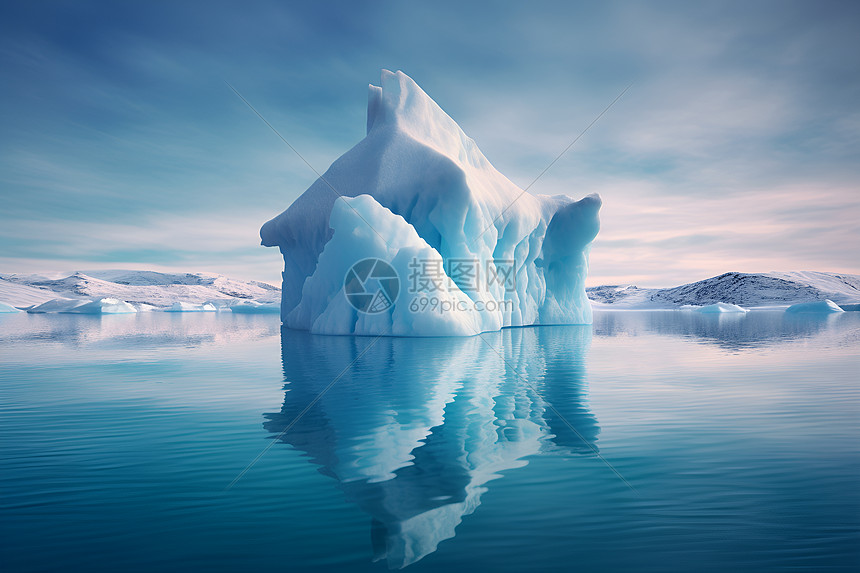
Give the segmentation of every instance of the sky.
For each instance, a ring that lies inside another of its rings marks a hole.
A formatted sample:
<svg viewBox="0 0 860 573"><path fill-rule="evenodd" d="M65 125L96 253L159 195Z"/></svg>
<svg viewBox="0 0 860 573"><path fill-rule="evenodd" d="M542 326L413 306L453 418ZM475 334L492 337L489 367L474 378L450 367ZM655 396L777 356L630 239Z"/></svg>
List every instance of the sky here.
<svg viewBox="0 0 860 573"><path fill-rule="evenodd" d="M0 274L116 268L212 272L278 284L283 263L277 249L260 247L259 226L288 207L317 177L225 84L231 83L320 172L364 137L367 90L384 68L406 72L471 136L498 170L524 188L629 85L629 89L530 190L534 194L602 195L601 231L592 248L589 284L677 285L730 271L814 270L860 274L860 3L852 2L381 2L3 2L0 16Z"/></svg>

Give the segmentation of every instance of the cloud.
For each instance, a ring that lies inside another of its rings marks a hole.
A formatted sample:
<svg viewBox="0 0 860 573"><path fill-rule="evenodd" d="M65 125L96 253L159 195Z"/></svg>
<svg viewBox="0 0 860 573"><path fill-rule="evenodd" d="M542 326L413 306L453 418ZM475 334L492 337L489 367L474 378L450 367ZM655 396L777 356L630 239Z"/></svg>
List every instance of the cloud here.
<svg viewBox="0 0 860 573"><path fill-rule="evenodd" d="M280 283L279 254L277 250L260 246L258 228L270 217L267 212L217 211L147 217L133 222L116 222L106 221L83 224L75 221L41 220L13 220L0 231L0 243L6 256L2 257L4 272L31 272L57 269L106 268L157 268L178 271L242 272L236 276L275 283ZM13 251L17 256L8 256Z"/></svg>
<svg viewBox="0 0 860 573"><path fill-rule="evenodd" d="M6 266L93 260L138 265L212 265L209 270L237 269L260 278L255 266L278 256L256 246L259 224L282 210L316 178L223 83L230 80L319 172L363 137L366 84L377 80L380 67L405 70L473 137L495 166L521 186L528 185L631 81L634 85L534 187L534 193L582 195L598 190L604 198L603 228L592 252L592 283L625 279L646 284L677 284L727 270L810 269L860 272L849 246L860 242L855 226L860 168L860 48L856 30L860 8L845 3L821 7L802 2L693 4L676 2L599 4L549 2L496 4L493 10L452 1L421 5L385 1L371 6L261 3L251 10L214 2L204 13L191 4L129 5L108 10L98 1L73 7L8 4L0 15L0 64L6 89L0 95L0 200L0 241ZM277 277L276 261L264 276Z"/></svg>
<svg viewBox="0 0 860 573"><path fill-rule="evenodd" d="M730 271L754 272L801 269L856 273L857 258L848 245L855 243L857 238L856 215L860 208L860 196L853 187L818 188L814 186L790 185L755 190L742 197L716 196L686 200L670 197L643 209L634 197L642 187L631 181L629 186L607 187L599 190L610 199L604 203L601 232L593 245L589 284L638 282L642 286L670 286Z"/></svg>

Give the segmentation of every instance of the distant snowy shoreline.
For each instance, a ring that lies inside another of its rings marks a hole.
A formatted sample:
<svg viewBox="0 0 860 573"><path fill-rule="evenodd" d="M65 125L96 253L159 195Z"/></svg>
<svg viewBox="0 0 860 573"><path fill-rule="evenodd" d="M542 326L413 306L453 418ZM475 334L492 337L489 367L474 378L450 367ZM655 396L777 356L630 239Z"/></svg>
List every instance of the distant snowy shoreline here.
<svg viewBox="0 0 860 573"><path fill-rule="evenodd" d="M79 271L63 278L41 275L0 274L0 312L14 312L21 310L36 313L111 314L147 311L188 312L279 313L281 292L279 288L266 283L230 278L210 273L162 273L151 271ZM860 275L805 271L801 272L729 273L672 288L641 288L634 285L608 285L586 288L587 293L595 310L694 310L707 313L743 312L749 309L785 309L793 305L806 305L807 311L824 311L827 305L807 306L829 300L845 310L858 310L860 306Z"/></svg>
<svg viewBox="0 0 860 573"><path fill-rule="evenodd" d="M705 306L720 303L735 305L746 308L776 308L783 309L796 304L830 300L843 307L860 304L860 275L806 271L788 272L746 273L731 272L688 284L669 288L641 288L634 285L609 285L586 288L586 292L595 309L677 309L686 306Z"/></svg>
<svg viewBox="0 0 860 573"><path fill-rule="evenodd" d="M112 270L77 272L62 278L40 275L0 274L0 312L3 306L34 313L117 314L147 311L184 312L205 312L228 311L245 313L264 312L279 313L281 289L266 283L234 279L211 273L163 273L151 271Z"/></svg>

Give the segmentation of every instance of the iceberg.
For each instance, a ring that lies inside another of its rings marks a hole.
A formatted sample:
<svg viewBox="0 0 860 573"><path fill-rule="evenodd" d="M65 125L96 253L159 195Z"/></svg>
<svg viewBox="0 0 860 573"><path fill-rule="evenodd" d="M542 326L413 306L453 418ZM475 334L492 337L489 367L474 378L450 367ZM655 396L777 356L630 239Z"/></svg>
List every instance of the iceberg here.
<svg viewBox="0 0 860 573"><path fill-rule="evenodd" d="M86 301L82 304L61 312L80 314L125 314L136 313L137 309L129 303L113 298L106 297L91 301Z"/></svg>
<svg viewBox="0 0 860 573"><path fill-rule="evenodd" d="M28 313L38 314L47 313L54 313L67 312L77 307L92 301L87 299L79 299L55 298L40 304L31 306L25 309Z"/></svg>
<svg viewBox="0 0 860 573"><path fill-rule="evenodd" d="M706 314L738 313L744 313L749 312L749 310L738 305L720 302L692 309L696 312Z"/></svg>
<svg viewBox="0 0 860 573"><path fill-rule="evenodd" d="M178 301L173 303L170 307L164 309L164 312L216 312L217 308L211 303L197 304L186 302Z"/></svg>
<svg viewBox="0 0 860 573"><path fill-rule="evenodd" d="M591 324L592 310L584 288L590 244L599 230L600 197L594 193L576 201L564 195L546 196L528 194L495 169L461 128L407 74L382 70L381 86L369 86L366 137L332 164L322 176L284 211L261 227L262 245L279 247L284 259L281 317L286 326L315 333L417 336L472 335L505 327L541 324Z"/></svg>
<svg viewBox="0 0 860 573"><path fill-rule="evenodd" d="M94 300L86 299L75 299L59 298L48 301L39 305L31 306L25 310L29 313L39 314L48 313L85 314L121 314L136 313L137 309L132 305L126 302L113 298L106 297Z"/></svg>
<svg viewBox="0 0 860 573"><path fill-rule="evenodd" d="M828 299L826 300L794 304L785 309L787 313L838 313L843 312L843 309L832 301Z"/></svg>

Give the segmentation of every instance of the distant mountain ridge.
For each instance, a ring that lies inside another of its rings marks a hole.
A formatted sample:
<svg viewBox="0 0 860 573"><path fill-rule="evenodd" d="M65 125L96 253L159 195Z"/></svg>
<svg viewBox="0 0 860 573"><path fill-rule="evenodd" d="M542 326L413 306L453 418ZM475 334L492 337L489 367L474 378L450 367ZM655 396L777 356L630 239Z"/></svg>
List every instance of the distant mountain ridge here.
<svg viewBox="0 0 860 573"><path fill-rule="evenodd" d="M235 279L212 273L164 273L152 271L109 270L105 271L80 271L67 276L51 275L0 274L0 301L18 307L25 307L58 298L91 299L109 297L136 304L145 304L166 308L176 302L199 304L207 302L246 300L273 304L280 300L281 290L277 287L263 282ZM669 288L643 288L632 285L605 285L586 288L587 294L595 308L638 309L677 308L686 305L707 305L722 302L748 307L787 306L791 304L829 299L839 304L860 303L860 275L806 271L789 272L748 273L730 272L696 282Z"/></svg>
<svg viewBox="0 0 860 573"><path fill-rule="evenodd" d="M102 271L84 271L60 278L38 275L0 274L0 300L18 307L41 303L56 298L101 298L108 297L136 304L146 304L158 307L167 307L176 302L199 303L233 299L252 300L262 303L273 303L280 300L281 289L267 283L234 279L212 273L163 273L151 271L117 270Z"/></svg>
<svg viewBox="0 0 860 573"><path fill-rule="evenodd" d="M797 303L829 299L837 303L860 303L860 275L806 271L789 272L749 273L729 272L703 280L671 288L642 288L631 285L608 285L586 288L587 295L597 308L675 308L686 305L707 305L722 302L748 307L785 306Z"/></svg>

